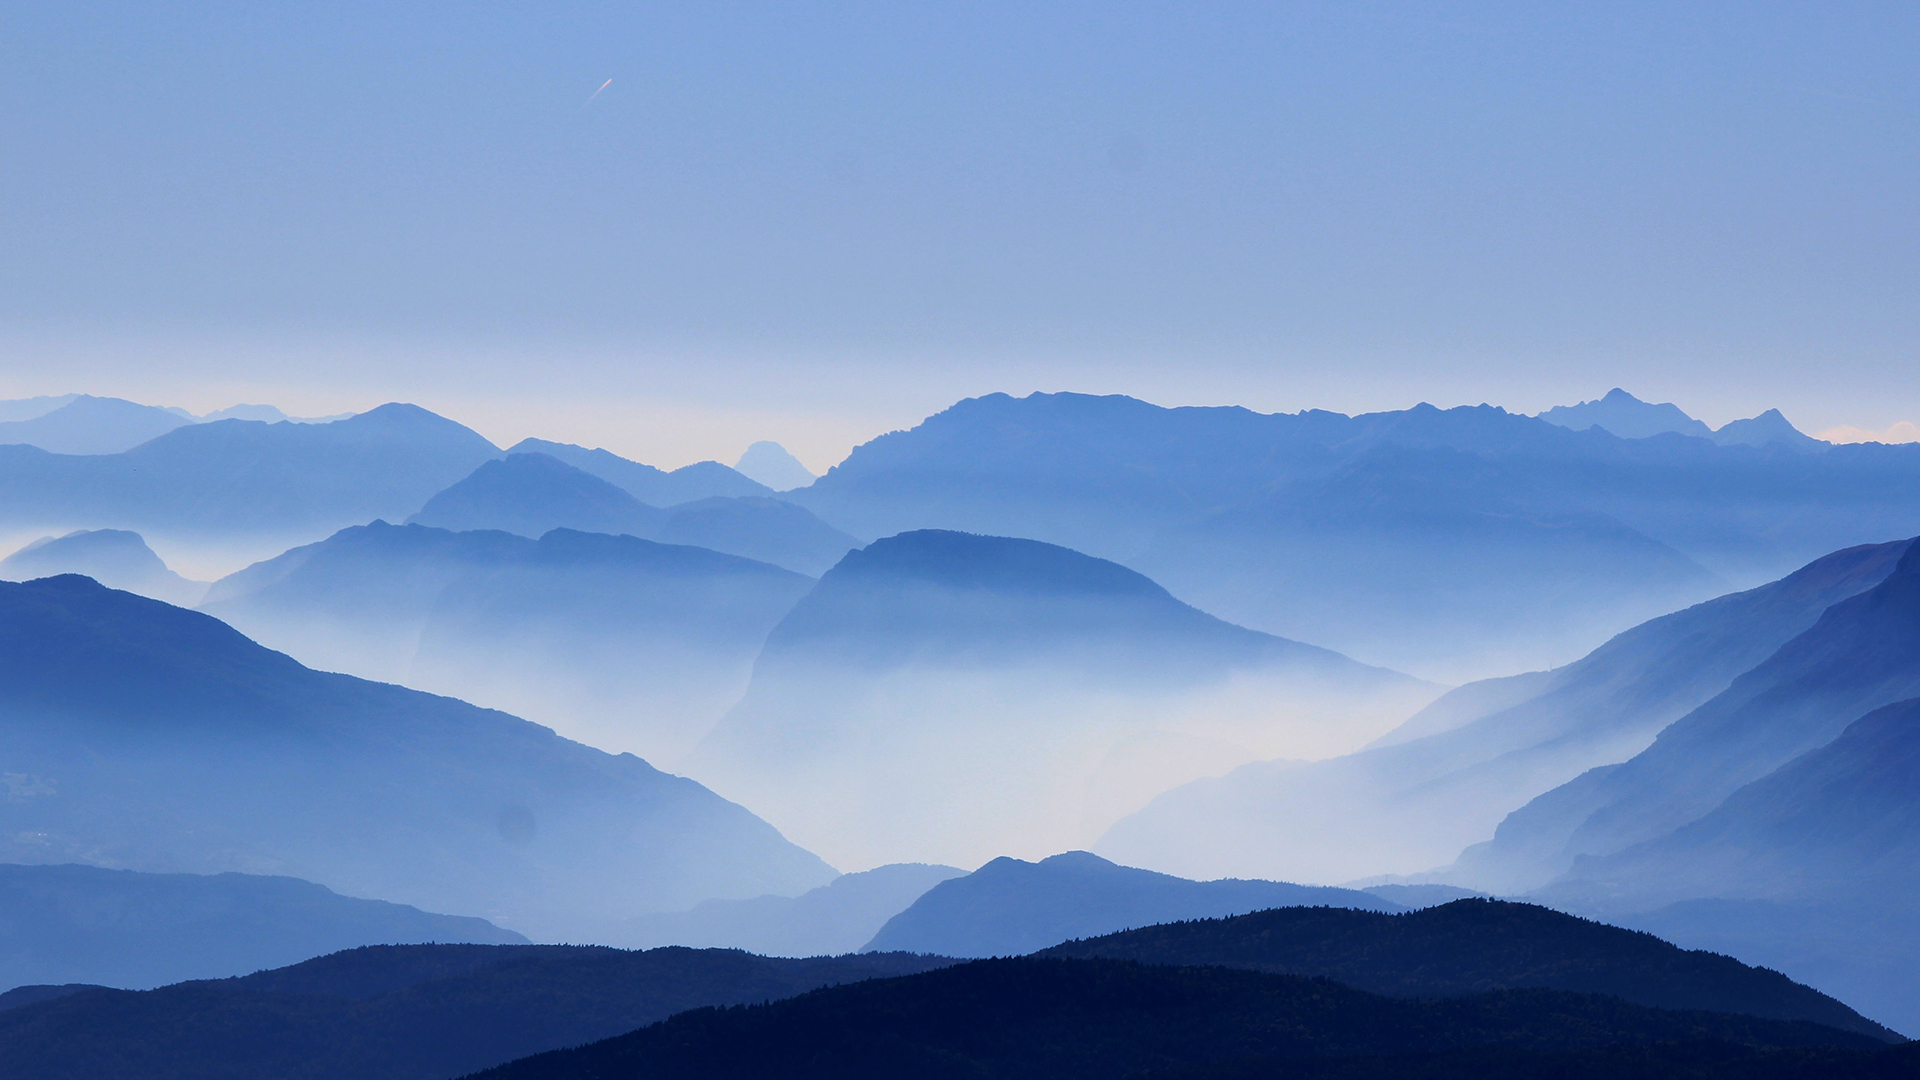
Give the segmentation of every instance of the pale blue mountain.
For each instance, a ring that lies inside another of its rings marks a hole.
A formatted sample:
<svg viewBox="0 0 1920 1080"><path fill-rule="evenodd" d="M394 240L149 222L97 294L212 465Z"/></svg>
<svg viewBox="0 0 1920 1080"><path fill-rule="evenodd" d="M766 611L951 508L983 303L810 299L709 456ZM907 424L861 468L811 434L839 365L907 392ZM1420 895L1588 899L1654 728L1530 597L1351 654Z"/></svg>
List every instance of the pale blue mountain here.
<svg viewBox="0 0 1920 1080"><path fill-rule="evenodd" d="M834 878L833 870L744 809L687 779L661 772L635 756L597 751L514 716L407 689L309 669L255 643L213 617L104 587L84 577L65 576L0 586L0 759L7 763L8 798L0 804L0 862L90 863L156 873L279 873L316 882L340 893L478 916L532 936L593 940L596 929L647 911L684 909L703 899L800 893Z"/></svg>
<svg viewBox="0 0 1920 1080"><path fill-rule="evenodd" d="M786 491L810 485L817 477L779 443L765 440L753 443L743 454L735 466L736 471L776 491Z"/></svg>
<svg viewBox="0 0 1920 1080"><path fill-rule="evenodd" d="M1488 840L1509 812L1591 769L1624 761L1648 747L1664 728L1727 689L1734 680L1812 626L1831 605L1873 588L1889 575L1909 545L1905 541L1839 551L1769 585L1703 603L1623 632L1584 658L1561 668L1459 687L1359 753L1315 762L1277 761L1253 764L1167 792L1116 825L1095 848L1116 859L1195 876L1257 876L1335 882L1380 874L1416 875L1454 861L1465 847Z"/></svg>
<svg viewBox="0 0 1920 1080"><path fill-rule="evenodd" d="M702 461L670 472L623 458L603 449L590 449L576 445L529 438L510 447L508 453L541 453L558 459L619 486L641 501L652 506L665 507L712 497L768 496L773 490L718 462Z"/></svg>
<svg viewBox="0 0 1920 1080"><path fill-rule="evenodd" d="M510 710L606 749L631 750L665 765L674 762L739 699L767 633L814 583L810 578L767 564L695 547L662 544L639 538L554 530L537 541L501 531L453 531L375 521L249 567L212 585L204 608L265 643L316 666L414 686Z"/></svg>
<svg viewBox="0 0 1920 1080"><path fill-rule="evenodd" d="M1230 916L1278 907L1325 906L1388 912L1403 910L1399 905L1361 891L1254 880L1195 881L1116 864L1079 850L1028 862L1002 856L971 873L934 886L905 910L888 920L863 951L900 951L958 957L1019 956L1068 941L1163 923Z"/></svg>
<svg viewBox="0 0 1920 1080"><path fill-rule="evenodd" d="M118 454L195 421L189 416L121 399L76 395L67 403L29 419L0 421L0 444L26 444L57 454L80 455Z"/></svg>
<svg viewBox="0 0 1920 1080"><path fill-rule="evenodd" d="M272 423L284 421L298 423L329 423L350 418L356 414L346 413L315 417L298 417L290 416L276 406L257 404L238 404L203 415L198 418L202 423L226 419L239 419Z"/></svg>
<svg viewBox="0 0 1920 1080"><path fill-rule="evenodd" d="M1565 664L1620 630L1718 594L1780 577L1828 551L1920 532L1920 504L1905 495L1920 485L1920 447L1837 446L1807 455L1781 445L1727 446L1696 438L1621 439L1601 430L1578 431L1486 406L1346 416L1318 411L1272 416L1234 408L1164 409L1127 398L1059 394L973 399L861 446L812 486L787 494L845 530L868 536L931 527L1031 537L1112 559L1151 576L1185 600L1236 623L1451 681Z"/></svg>
<svg viewBox="0 0 1920 1080"><path fill-rule="evenodd" d="M848 555L770 632L745 696L686 763L689 770L833 861L859 867L921 858L968 866L1003 852L1036 856L1091 840L1118 818L1173 784L1286 752L1325 754L1358 747L1434 697L1440 688L1315 647L1229 624L1179 601L1150 579L1115 563L1033 540L925 530L887 538Z"/></svg>
<svg viewBox="0 0 1920 1080"><path fill-rule="evenodd" d="M462 481L435 495L409 522L454 530L494 529L537 538L553 528L638 536L666 543L706 547L817 576L859 543L793 503L761 496L712 496L660 509L643 503L619 486L544 453L515 452L500 460L487 462Z"/></svg>
<svg viewBox="0 0 1920 1080"><path fill-rule="evenodd" d="M1831 741L1866 712L1920 694L1920 545L1909 544L1893 572L1872 588L1831 605L1813 625L1731 683L1728 688L1663 729L1649 747L1626 761L1595 768L1537 797L1501 822L1491 841L1468 850L1452 874L1460 883L1506 891L1535 887L1577 868L1582 857L1605 857L1654 840L1711 813L1734 792ZM1650 882L1625 889L1629 893L1656 886Z"/></svg>
<svg viewBox="0 0 1920 1080"><path fill-rule="evenodd" d="M842 955L859 951L886 923L939 883L967 874L958 868L929 864L893 864L842 876L827 884L796 897L767 896L744 900L708 900L686 912L660 913L637 917L625 925L618 943L635 948L681 945L698 948L736 948L762 955L798 957Z"/></svg>
<svg viewBox="0 0 1920 1080"><path fill-rule="evenodd" d="M433 914L406 905L343 896L321 886L294 878L238 874L156 874L89 866L0 864L0 986L89 983L137 990L192 979L230 978L349 948L371 945L435 942L526 943L525 937L477 918Z"/></svg>
<svg viewBox="0 0 1920 1080"><path fill-rule="evenodd" d="M1642 401L1617 386L1601 398L1571 406L1556 406L1539 414L1539 419L1578 431L1598 427L1621 438L1632 439L1646 438L1669 432L1700 438L1712 438L1714 432L1708 425L1690 416L1672 403L1651 403Z"/></svg>
<svg viewBox="0 0 1920 1080"><path fill-rule="evenodd" d="M0 422L12 422L35 419L71 402L81 395L75 394L47 395L21 399L0 400Z"/></svg>
<svg viewBox="0 0 1920 1080"><path fill-rule="evenodd" d="M37 539L0 561L0 579L20 581L72 573L91 577L103 584L183 606L195 605L206 593L208 584L189 580L171 570L138 533L122 530L79 530L62 536Z"/></svg>
<svg viewBox="0 0 1920 1080"><path fill-rule="evenodd" d="M228 420L182 426L123 453L89 456L58 455L29 446L0 446L0 524L10 528L130 528L150 537L228 538L240 535L307 539L376 518L403 519L430 498L500 452L472 430L413 405L389 404L344 420L317 425Z"/></svg>
<svg viewBox="0 0 1920 1080"><path fill-rule="evenodd" d="M1777 409L1770 409L1752 418L1732 421L1716 431L1711 438L1720 445L1768 446L1777 445L1804 451L1824 450L1831 445L1798 431Z"/></svg>

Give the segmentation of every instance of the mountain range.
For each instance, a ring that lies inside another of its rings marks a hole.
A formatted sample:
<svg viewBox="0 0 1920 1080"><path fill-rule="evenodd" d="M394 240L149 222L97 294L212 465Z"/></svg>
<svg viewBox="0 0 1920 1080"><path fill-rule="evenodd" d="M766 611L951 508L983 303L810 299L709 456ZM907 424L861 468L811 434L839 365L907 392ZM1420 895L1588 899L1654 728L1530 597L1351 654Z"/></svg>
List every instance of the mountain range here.
<svg viewBox="0 0 1920 1080"><path fill-rule="evenodd" d="M798 896L765 896L742 900L707 900L687 911L654 913L633 918L607 940L630 949L669 945L742 949L763 955L796 957L838 955L860 951L893 918L940 883L968 875L965 870L933 864L893 864L846 875Z"/></svg>
<svg viewBox="0 0 1920 1080"><path fill-rule="evenodd" d="M138 533L124 530L78 530L59 537L43 537L24 546L0 562L0 579L20 581L71 573L88 576L108 586L186 607L198 603L207 591L208 583L191 581L172 571Z"/></svg>
<svg viewBox="0 0 1920 1080"><path fill-rule="evenodd" d="M1317 648L1232 625L1179 602L1151 580L1114 563L1032 540L921 530L883 539L844 557L769 633L744 697L685 762L690 772L777 824L787 835L838 863L859 867L920 858L975 865L1000 854L1043 855L1076 846L1171 784L1279 753L1335 752L1363 743L1433 697L1439 688Z"/></svg>
<svg viewBox="0 0 1920 1080"><path fill-rule="evenodd" d="M1779 581L1696 605L1621 633L1585 657L1561 668L1469 684L1451 691L1361 752L1324 760L1258 762L1166 792L1107 832L1096 848L1118 859L1194 876L1239 875L1340 882L1380 874L1416 874L1453 861L1464 848L1490 838L1507 814L1591 769L1620 763L1646 749L1663 729L1728 688L1733 681L1813 625L1831 605L1873 588L1890 574L1910 543L1902 541L1849 549L1823 557ZM1516 881L1479 875L1470 880L1481 887L1512 890Z"/></svg>
<svg viewBox="0 0 1920 1080"><path fill-rule="evenodd" d="M121 399L74 395L45 413L18 419L0 420L0 444L27 444L56 454L77 455L118 454L195 421L193 417L162 408L144 405Z"/></svg>
<svg viewBox="0 0 1920 1080"><path fill-rule="evenodd" d="M289 551L224 578L210 588L203 608L259 640L323 667L454 695L537 719L593 745L642 753L651 760L677 761L738 701L767 633L813 585L812 579L777 567L700 548L662 544L634 537L555 530L536 540L497 531L460 532L377 521Z"/></svg>
<svg viewBox="0 0 1920 1080"><path fill-rule="evenodd" d="M286 874L353 895L481 916L530 935L590 935L595 927L646 911L680 909L705 898L801 892L833 878L833 870L752 815L690 780L659 772L638 758L595 751L514 716L419 692L308 669L208 616L66 576L0 586L0 759L7 762L9 797L0 806L0 860L29 863L83 862L156 872Z"/></svg>
<svg viewBox="0 0 1920 1080"><path fill-rule="evenodd" d="M1706 439L1720 445L1781 446L1808 451L1825 450L1828 444L1799 432L1777 409L1770 409L1752 418L1732 421L1716 431L1670 403L1646 403L1617 387L1602 398L1569 406L1557 406L1539 414L1540 419L1575 430L1600 428L1624 439L1640 439L1670 433Z"/></svg>

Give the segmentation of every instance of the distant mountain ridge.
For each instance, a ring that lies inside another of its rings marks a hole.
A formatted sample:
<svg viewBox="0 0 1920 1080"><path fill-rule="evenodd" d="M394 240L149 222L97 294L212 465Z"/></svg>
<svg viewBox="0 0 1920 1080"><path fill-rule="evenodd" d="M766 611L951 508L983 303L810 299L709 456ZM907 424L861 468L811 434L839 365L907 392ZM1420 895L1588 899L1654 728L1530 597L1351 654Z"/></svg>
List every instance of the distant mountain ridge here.
<svg viewBox="0 0 1920 1080"><path fill-rule="evenodd" d="M703 898L803 891L834 877L832 870L746 811L686 779L661 773L636 757L604 754L512 716L413 691L307 669L208 617L69 576L0 586L0 758L6 761L11 796L0 804L0 859L38 863L80 861L158 872L269 871L432 910L469 912L530 933L589 937L598 925L642 911L683 908Z"/></svg>
<svg viewBox="0 0 1920 1080"><path fill-rule="evenodd" d="M541 453L614 484L648 505L665 508L706 498L768 496L774 494L773 490L716 461L702 461L669 472L621 457L603 449L592 449L529 437L507 449L508 454Z"/></svg>
<svg viewBox="0 0 1920 1080"><path fill-rule="evenodd" d="M207 583L187 580L171 570L137 533L121 530L80 530L57 537L44 537L27 545L0 561L0 579L21 580L70 573L83 574L108 585L186 607L199 602L207 589Z"/></svg>
<svg viewBox="0 0 1920 1080"><path fill-rule="evenodd" d="M1572 406L1557 406L1539 414L1539 419L1578 431L1597 427L1625 439L1647 438L1667 433L1707 439L1721 445L1765 446L1775 444L1806 451L1823 450L1829 445L1800 432L1776 409L1769 409L1752 418L1732 421L1716 431L1669 403L1645 403L1620 388L1615 388L1602 398Z"/></svg>
<svg viewBox="0 0 1920 1080"><path fill-rule="evenodd" d="M1180 602L1152 581L1117 564L1033 540L922 529L877 541L841 560L769 633L745 695L686 762L690 772L757 810L802 842L850 866L929 858L965 866L1008 852L1036 856L1082 845L1096 829L1173 783L1264 756L1357 746L1433 696L1439 688L1314 647L1231 625Z"/></svg>
<svg viewBox="0 0 1920 1080"><path fill-rule="evenodd" d="M46 412L30 418L0 422L0 444L28 444L60 455L96 455L120 453L193 422L193 418L165 409L114 398L73 395L66 402Z"/></svg>

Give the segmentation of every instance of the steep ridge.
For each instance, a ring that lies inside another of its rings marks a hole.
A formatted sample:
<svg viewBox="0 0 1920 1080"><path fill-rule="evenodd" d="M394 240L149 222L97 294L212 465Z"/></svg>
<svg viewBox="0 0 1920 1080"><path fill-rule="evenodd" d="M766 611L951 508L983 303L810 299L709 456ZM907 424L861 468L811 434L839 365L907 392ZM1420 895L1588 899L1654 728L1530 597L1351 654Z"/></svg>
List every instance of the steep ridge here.
<svg viewBox="0 0 1920 1080"><path fill-rule="evenodd" d="M93 578L107 585L183 606L196 604L207 591L207 583L187 580L171 570L137 533L121 530L80 530L58 537L45 537L30 543L0 562L0 579L20 581L72 572Z"/></svg>
<svg viewBox="0 0 1920 1080"><path fill-rule="evenodd" d="M640 912L683 908L704 898L800 892L831 879L833 871L746 811L689 780L661 773L632 755L613 756L567 740L526 721L445 698L307 669L211 618L68 576L0 586L0 757L21 786L0 807L0 860L39 863L81 861L155 872L267 871L305 878L350 895L375 896L432 910L470 912L530 934L592 939L594 928Z"/></svg>
<svg viewBox="0 0 1920 1080"><path fill-rule="evenodd" d="M0 1059L7 1074L50 1080L283 1080L348 1076L362 1080L441 1080L528 1054L607 1037L691 1008L767 1001L845 982L926 971L952 962L939 958L875 955L797 960L768 959L730 950L661 949L643 952L576 946L416 945L362 948L240 978L179 984L148 991L88 990L0 1012Z"/></svg>
<svg viewBox="0 0 1920 1080"><path fill-rule="evenodd" d="M740 698L766 634L812 585L811 578L716 551L558 529L536 541L498 531L459 532L375 522L291 551L215 582L203 607L263 642L314 664L366 677L411 685L509 709L602 748L635 751L652 760L675 761Z"/></svg>
<svg viewBox="0 0 1920 1080"><path fill-rule="evenodd" d="M1302 886L1283 882L1238 880L1194 881L1115 864L1086 852L1068 852L1032 863L1001 857L971 873L936 885L885 924L865 947L865 951L901 951L963 957L1023 955L1063 941L1176 920L1217 917L1279 907L1322 905L1391 912L1399 906L1355 890Z"/></svg>
<svg viewBox="0 0 1920 1080"><path fill-rule="evenodd" d="M842 876L827 884L796 897L766 896L743 900L708 900L685 912L667 912L637 917L626 924L615 944L639 948L675 945L745 949L762 955L799 957L840 955L861 950L886 923L939 883L967 874L957 868L928 864L893 864Z"/></svg>
<svg viewBox="0 0 1920 1080"><path fill-rule="evenodd" d="M361 945L429 942L526 943L526 938L480 919L433 914L408 906L341 896L321 886L297 879L228 873L215 875L151 874L78 865L0 865L0 986L85 983L140 989L187 980L239 975Z"/></svg>
<svg viewBox="0 0 1920 1080"><path fill-rule="evenodd" d="M1734 582L1762 582L1841 547L1920 532L1920 512L1905 495L1920 479L1920 447L1834 447L1812 455L1780 447L1723 446L1674 434L1630 441L1485 407L1347 416L1323 412L1265 416L1242 409L1163 409L1131 399L1062 394L972 399L862 446L813 485L788 496L852 532L875 535L928 527L1033 537L1125 563L1230 621L1410 670L1466 677L1561 663L1623 628L1727 590L1704 566Z"/></svg>
<svg viewBox="0 0 1920 1080"><path fill-rule="evenodd" d="M1016 958L975 961L913 976L829 988L765 1006L688 1012L655 1026L575 1049L550 1052L479 1074L489 1080L531 1080L549 1077L1001 1077L1116 1078L1145 1070L1256 1057L1326 1058L1495 1047L1539 1052L1704 1039L1749 1046L1824 1046L1870 1051L1885 1049L1878 1039L1802 1022L1654 1009L1606 997L1527 989L1427 1002L1381 997L1321 980L1230 969L1145 966L1115 961Z"/></svg>
<svg viewBox="0 0 1920 1080"><path fill-rule="evenodd" d="M817 477L779 443L763 440L754 443L745 451L735 466L735 470L776 491L785 491L810 485Z"/></svg>
<svg viewBox="0 0 1920 1080"><path fill-rule="evenodd" d="M1457 688L1362 752L1318 762L1262 762L1167 792L1108 831L1096 850L1127 862L1194 876L1237 875L1340 882L1379 873L1416 874L1453 861L1465 847L1488 839L1506 814L1590 769L1626 760L1647 747L1662 729L1726 689L1731 682L1813 625L1829 606L1875 586L1893 570L1909 541L1837 551L1770 585L1702 603L1623 632L1582 659L1559 669Z"/></svg>
<svg viewBox="0 0 1920 1080"><path fill-rule="evenodd" d="M1662 731L1650 747L1624 763L1595 769L1535 799L1502 822L1492 841L1468 850L1455 872L1462 882L1500 890L1537 886L1571 867L1578 856L1610 854L1657 837L1706 815L1737 789L1768 774L1800 754L1825 745L1868 710L1920 694L1920 546L1909 546L1892 573L1872 589L1833 605L1813 625L1711 699Z"/></svg>
<svg viewBox="0 0 1920 1080"><path fill-rule="evenodd" d="M702 461L670 472L624 458L605 450L529 438L508 449L509 454L540 453L557 459L618 486L642 502L655 507L669 507L702 499L718 497L764 497L774 494L771 489L718 462Z"/></svg>
<svg viewBox="0 0 1920 1080"><path fill-rule="evenodd" d="M119 453L194 422L193 418L162 408L144 405L122 399L77 395L70 401L34 418L0 422L0 444L28 444L59 455L99 455Z"/></svg>
<svg viewBox="0 0 1920 1080"><path fill-rule="evenodd" d="M1341 906L1279 908L1236 916L1147 927L1059 945L1039 952L1040 956L1114 959L1166 965L1231 967L1285 974L1323 977L1370 992L1400 997L1449 997L1525 987L1608 995L1641 1005L1671 1009L1697 1009L1817 1023L1891 1041L1899 1037L1831 997L1774 972L1711 953L1686 951L1648 934L1578 918L1535 905L1488 900L1461 900L1417 911L1388 915Z"/></svg>
<svg viewBox="0 0 1920 1080"><path fill-rule="evenodd" d="M500 451L470 429L412 405L388 404L344 420L324 424L268 423L238 420L186 425L123 453L97 456L57 455L26 446L0 447L0 524L18 527L130 528L146 534L199 538L257 534L303 540L376 518L399 519Z"/></svg>
<svg viewBox="0 0 1920 1080"><path fill-rule="evenodd" d="M856 866L925 858L967 866L1006 852L1036 856L1078 846L1161 789L1197 776L1284 752L1334 752L1361 744L1431 698L1438 688L1313 647L1233 626L1179 602L1149 579L1112 563L1042 542L920 530L877 542L844 558L770 633L745 696L687 762L690 770L829 857Z"/></svg>
<svg viewBox="0 0 1920 1080"><path fill-rule="evenodd" d="M1601 398L1571 406L1556 406L1538 414L1541 420L1575 430L1599 427L1621 438L1630 439L1645 438L1669 432L1700 438L1712 438L1712 429L1671 403L1652 403L1642 401L1617 386Z"/></svg>

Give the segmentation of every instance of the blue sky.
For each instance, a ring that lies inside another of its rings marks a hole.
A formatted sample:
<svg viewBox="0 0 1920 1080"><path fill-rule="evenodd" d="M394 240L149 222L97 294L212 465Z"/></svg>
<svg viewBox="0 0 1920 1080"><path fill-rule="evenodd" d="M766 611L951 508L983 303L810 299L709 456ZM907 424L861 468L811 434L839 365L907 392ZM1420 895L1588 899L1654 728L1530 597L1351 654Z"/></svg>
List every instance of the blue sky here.
<svg viewBox="0 0 1920 1080"><path fill-rule="evenodd" d="M470 421L497 440L536 434L595 442L664 463L736 454L756 437L780 438L818 469L855 443L968 394L1065 389L1132 393L1158 401L1348 410L1490 401L1530 412L1623 386L1718 423L1776 405L1808 430L1920 420L1919 7L1893 4L546 4L476 11L466 4L58 4L13 0L0 21L0 397L81 389L206 408L261 398L316 414L404 397Z"/></svg>

